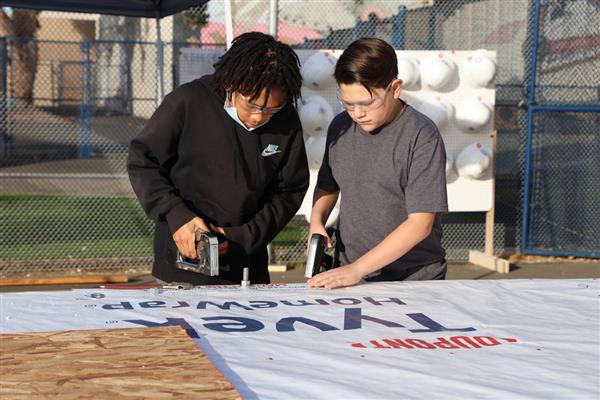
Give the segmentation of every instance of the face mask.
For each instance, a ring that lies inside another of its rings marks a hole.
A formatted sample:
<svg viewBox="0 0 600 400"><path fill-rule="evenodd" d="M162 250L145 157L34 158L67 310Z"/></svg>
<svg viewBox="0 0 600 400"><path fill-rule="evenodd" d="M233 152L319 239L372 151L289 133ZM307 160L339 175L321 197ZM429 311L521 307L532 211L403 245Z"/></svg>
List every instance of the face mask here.
<svg viewBox="0 0 600 400"><path fill-rule="evenodd" d="M249 128L245 126L245 124L239 119L236 107L231 106L227 99L226 100L224 105L224 109L231 118L235 121L241 126L248 131L252 131L264 125L269 122L269 120L265 121L262 123L254 127Z"/></svg>

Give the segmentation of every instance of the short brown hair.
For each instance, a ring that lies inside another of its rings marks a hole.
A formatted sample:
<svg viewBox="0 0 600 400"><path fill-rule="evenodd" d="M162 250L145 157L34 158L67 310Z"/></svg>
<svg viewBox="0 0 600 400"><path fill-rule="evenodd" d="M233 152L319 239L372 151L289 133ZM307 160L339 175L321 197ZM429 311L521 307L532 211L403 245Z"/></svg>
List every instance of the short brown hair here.
<svg viewBox="0 0 600 400"><path fill-rule="evenodd" d="M350 84L359 83L365 87L370 93L372 88L385 88L392 80L397 78L398 74L397 58L394 48L381 39L369 37L365 37L357 40L352 43L346 48L336 64L334 76L338 84Z"/></svg>

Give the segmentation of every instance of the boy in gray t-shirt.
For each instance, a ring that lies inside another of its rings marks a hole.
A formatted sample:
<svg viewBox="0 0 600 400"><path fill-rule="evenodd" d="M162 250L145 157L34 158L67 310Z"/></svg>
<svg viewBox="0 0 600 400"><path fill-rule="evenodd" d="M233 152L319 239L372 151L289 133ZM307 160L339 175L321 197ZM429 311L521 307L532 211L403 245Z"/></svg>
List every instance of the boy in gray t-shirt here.
<svg viewBox="0 0 600 400"><path fill-rule="evenodd" d="M336 247L342 266L315 276L308 281L309 286L331 288L354 285L362 280L383 281L444 279L446 271L445 252L441 245L441 213L448 211L445 172L446 155L442 138L432 121L399 99L403 82L398 78L397 61L394 49L381 39L363 38L352 43L339 58L334 72L339 88L339 99L346 111L338 115L329 126L326 150L314 194L309 236L316 232L325 236L327 245L331 247L331 239L326 235L325 222L341 193L341 206Z"/></svg>

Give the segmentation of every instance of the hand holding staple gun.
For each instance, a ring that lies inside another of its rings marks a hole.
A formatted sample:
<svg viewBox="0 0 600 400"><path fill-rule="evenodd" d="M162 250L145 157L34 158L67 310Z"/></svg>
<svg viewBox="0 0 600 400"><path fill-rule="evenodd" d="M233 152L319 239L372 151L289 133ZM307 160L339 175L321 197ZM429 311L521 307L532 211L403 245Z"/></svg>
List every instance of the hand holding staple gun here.
<svg viewBox="0 0 600 400"><path fill-rule="evenodd" d="M325 253L325 243L329 243L330 247L334 247L331 244L331 238L335 231L331 228L326 230L326 234L314 233L316 229L311 228L308 249L307 260L304 277L309 278L307 282L309 287L320 287L331 288L347 286L351 286L360 282L363 278L364 274L357 271L357 268L351 264L340 266L339 260Z"/></svg>
<svg viewBox="0 0 600 400"><path fill-rule="evenodd" d="M191 259L197 259L198 257L196 244L197 242L196 232L209 232L212 230L219 233L223 234L224 232L223 228L211 226L212 229L209 228L202 218L198 217L194 217L193 219L179 228L173 235L174 240L178 250L182 256ZM229 248L229 244L226 240L218 244L218 251L220 257L226 254Z"/></svg>
<svg viewBox="0 0 600 400"><path fill-rule="evenodd" d="M308 236L308 246L310 246L311 241L315 234L317 234L323 237L323 244L325 248L330 249L333 247L331 238L330 234L333 231L328 232L324 225L320 225L314 226L311 225Z"/></svg>
<svg viewBox="0 0 600 400"><path fill-rule="evenodd" d="M327 254L324 253L324 243L328 237L314 232L310 237L308 246L307 261L305 268L305 272L304 276L307 278L311 278L316 275L333 267L333 258Z"/></svg>
<svg viewBox="0 0 600 400"><path fill-rule="evenodd" d="M204 220L199 217L196 217L191 220L182 226L172 235L179 252L185 257L192 259L197 258L196 243L196 231L205 232L210 231Z"/></svg>
<svg viewBox="0 0 600 400"><path fill-rule="evenodd" d="M325 230L323 228L324 234L318 233L311 229L309 233L309 238L307 258L307 262L305 268L305 272L304 276L307 278L311 278L316 275L334 268L339 267L339 259L338 261L332 256L326 253L324 250L333 248L331 237L333 236L335 231L331 228Z"/></svg>
<svg viewBox="0 0 600 400"><path fill-rule="evenodd" d="M216 235L210 232L195 231L195 245L197 257L192 259L183 256L178 250L176 264L177 268L210 276L214 276L219 275L219 268L218 239Z"/></svg>
<svg viewBox="0 0 600 400"><path fill-rule="evenodd" d="M227 240L219 240L218 235L207 229L205 223L199 216L194 218L177 230L173 236L178 249L177 255L176 266L180 269L199 273L210 276L214 276L219 275L219 257L223 255L228 251L229 245ZM219 233L222 239L224 238L223 229L211 225L211 228ZM193 248L190 248L190 241Z"/></svg>

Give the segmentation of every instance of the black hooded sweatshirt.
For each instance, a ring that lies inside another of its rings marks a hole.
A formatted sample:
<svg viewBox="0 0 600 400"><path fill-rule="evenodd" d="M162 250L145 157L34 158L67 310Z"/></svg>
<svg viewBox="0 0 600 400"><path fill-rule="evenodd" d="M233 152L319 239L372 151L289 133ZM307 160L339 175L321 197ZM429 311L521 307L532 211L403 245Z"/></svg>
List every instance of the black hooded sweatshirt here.
<svg viewBox="0 0 600 400"><path fill-rule="evenodd" d="M195 284L225 283L222 279L239 284L244 266L250 268L250 280L255 283L269 283L267 252L266 246L296 213L300 206L308 186L309 176L301 125L296 111L292 104L288 104L266 124L250 132L234 121L224 110L225 94L213 85L212 76L208 75L179 87L167 96L152 116L145 127L130 143L128 161L128 172L132 186L145 212L155 223L153 276L167 282L187 282ZM206 223L224 227L230 250L220 261L220 279L208 278L204 275L176 268L176 246L171 235L195 216L201 217Z"/></svg>

